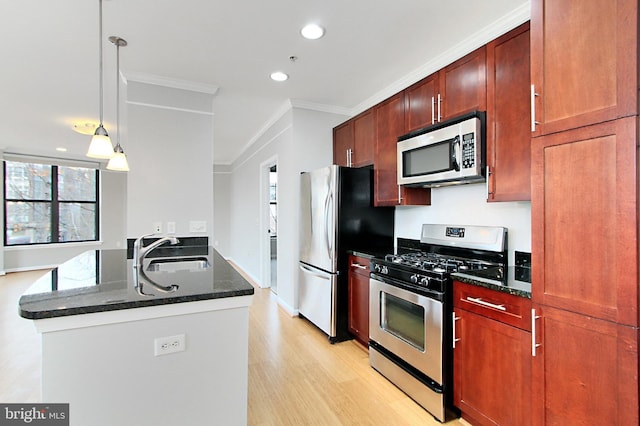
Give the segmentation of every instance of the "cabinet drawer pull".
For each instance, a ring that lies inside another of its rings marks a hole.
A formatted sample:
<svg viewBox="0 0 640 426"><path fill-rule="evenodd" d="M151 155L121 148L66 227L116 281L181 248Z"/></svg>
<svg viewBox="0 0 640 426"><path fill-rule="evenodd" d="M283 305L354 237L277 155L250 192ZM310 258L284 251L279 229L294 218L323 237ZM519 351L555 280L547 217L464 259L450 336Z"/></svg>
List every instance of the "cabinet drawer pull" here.
<svg viewBox="0 0 640 426"><path fill-rule="evenodd" d="M435 124L435 99L432 95L431 104L431 115L432 123L430 124Z"/></svg>
<svg viewBox="0 0 640 426"><path fill-rule="evenodd" d="M466 298L467 301L478 304L484 306L496 309L501 311L505 311L507 310L505 306L503 305L499 305L488 302L485 301L480 298L475 298L468 296Z"/></svg>
<svg viewBox="0 0 640 426"><path fill-rule="evenodd" d="M365 270L367 269L367 266L361 265L357 263L353 263L352 262L351 267L354 267Z"/></svg>
<svg viewBox="0 0 640 426"><path fill-rule="evenodd" d="M441 94L438 94L437 99L438 103L437 107L438 111L438 122L441 122L442 118L441 111Z"/></svg>
<svg viewBox="0 0 640 426"><path fill-rule="evenodd" d="M452 314L452 345L454 350L456 346L456 342L461 340L458 338L456 338L456 321L460 319L460 317L456 317L455 310Z"/></svg>
<svg viewBox="0 0 640 426"><path fill-rule="evenodd" d="M532 84L531 87L531 132L535 132L536 130L536 125L540 125L540 122L536 121L536 106L535 97L539 96L539 95L535 90L535 85Z"/></svg>
<svg viewBox="0 0 640 426"><path fill-rule="evenodd" d="M531 337L532 335L531 341L532 339L531 346L531 351L532 357L536 357L536 349L542 345L538 343L536 343L536 320L541 318L541 316L536 316L536 310L532 308L531 313Z"/></svg>

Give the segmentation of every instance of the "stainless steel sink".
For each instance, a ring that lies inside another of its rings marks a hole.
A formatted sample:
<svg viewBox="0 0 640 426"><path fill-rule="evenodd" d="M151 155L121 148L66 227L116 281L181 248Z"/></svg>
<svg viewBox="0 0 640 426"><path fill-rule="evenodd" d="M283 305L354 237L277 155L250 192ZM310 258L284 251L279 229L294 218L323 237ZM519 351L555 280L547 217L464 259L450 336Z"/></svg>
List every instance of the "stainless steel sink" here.
<svg viewBox="0 0 640 426"><path fill-rule="evenodd" d="M211 265L206 257L168 257L166 258L158 258L152 259L146 268L146 271L151 272L171 272L188 270L191 271L203 270L208 269Z"/></svg>

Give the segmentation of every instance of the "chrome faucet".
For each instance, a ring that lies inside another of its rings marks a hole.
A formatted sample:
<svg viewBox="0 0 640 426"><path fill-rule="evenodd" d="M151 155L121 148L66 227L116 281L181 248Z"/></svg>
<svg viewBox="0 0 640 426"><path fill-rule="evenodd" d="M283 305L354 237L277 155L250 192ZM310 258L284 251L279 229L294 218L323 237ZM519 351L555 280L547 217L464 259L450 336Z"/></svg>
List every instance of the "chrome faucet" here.
<svg viewBox="0 0 640 426"><path fill-rule="evenodd" d="M144 238L152 237L156 234L148 234L142 236L135 240L133 247L133 272L134 286L139 294L145 296L154 296L154 294L143 292L143 286L145 282L149 284L157 290L164 293L174 292L178 289L178 285L173 284L169 286L163 286L150 279L146 274L143 267L143 263L146 256L154 249L166 243L173 245L178 244L179 240L175 237L171 236L164 236L159 238L144 248L143 243ZM142 277L144 281L140 280Z"/></svg>

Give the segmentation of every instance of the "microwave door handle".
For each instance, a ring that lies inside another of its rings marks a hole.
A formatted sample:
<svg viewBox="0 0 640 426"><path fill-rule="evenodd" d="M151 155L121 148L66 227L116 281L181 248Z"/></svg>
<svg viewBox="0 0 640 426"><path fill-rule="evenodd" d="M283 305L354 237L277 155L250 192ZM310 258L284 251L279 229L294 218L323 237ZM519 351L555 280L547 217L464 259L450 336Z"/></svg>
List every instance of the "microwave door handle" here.
<svg viewBox="0 0 640 426"><path fill-rule="evenodd" d="M452 164L455 171L459 172L460 170L461 156L461 143L460 136L456 136L452 144L452 151L453 151L451 155ZM456 149L455 147L457 144L458 148Z"/></svg>

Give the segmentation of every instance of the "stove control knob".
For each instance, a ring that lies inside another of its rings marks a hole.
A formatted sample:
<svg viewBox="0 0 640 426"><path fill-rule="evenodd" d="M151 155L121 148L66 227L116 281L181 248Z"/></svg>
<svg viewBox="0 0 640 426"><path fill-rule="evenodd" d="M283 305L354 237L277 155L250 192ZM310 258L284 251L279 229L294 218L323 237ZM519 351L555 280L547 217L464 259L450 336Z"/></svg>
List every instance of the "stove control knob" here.
<svg viewBox="0 0 640 426"><path fill-rule="evenodd" d="M375 264L374 267L374 271L376 272L380 272L381 268L379 264Z"/></svg>
<svg viewBox="0 0 640 426"><path fill-rule="evenodd" d="M418 281L418 277L420 277L416 274L413 274L410 278L410 279L412 283L417 283Z"/></svg>
<svg viewBox="0 0 640 426"><path fill-rule="evenodd" d="M429 278L425 276L423 276L420 282L424 287L425 285L425 287L429 285Z"/></svg>
<svg viewBox="0 0 640 426"><path fill-rule="evenodd" d="M388 274L388 270L387 266L385 266L383 265L381 269L381 273L386 274Z"/></svg>

